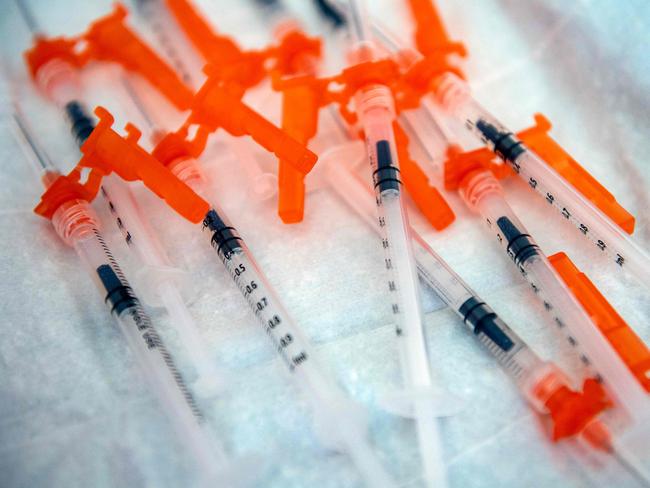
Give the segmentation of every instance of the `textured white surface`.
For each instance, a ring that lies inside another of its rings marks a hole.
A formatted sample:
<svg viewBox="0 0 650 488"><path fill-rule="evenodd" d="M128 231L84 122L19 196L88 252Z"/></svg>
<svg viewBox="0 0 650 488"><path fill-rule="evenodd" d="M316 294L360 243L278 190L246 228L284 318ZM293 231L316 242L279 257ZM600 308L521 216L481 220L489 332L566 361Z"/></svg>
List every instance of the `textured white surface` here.
<svg viewBox="0 0 650 488"><path fill-rule="evenodd" d="M189 486L193 467L167 425L163 413L140 377L126 344L72 252L59 241L47 222L30 213L41 191L7 125L8 106L3 100L1 129L0 256L0 486L12 487ZM647 174L650 72L646 50L650 39L650 4L644 1L479 0L471 2L439 1L451 35L466 42L471 56L465 67L478 99L513 129L531 124L533 112L542 111L554 124L552 135L637 217L636 240L650 249ZM275 215L274 202L254 203L247 197L245 175L228 152L225 135L219 134L205 154L218 198L293 314L345 388L370 410L371 437L388 469L405 486L420 486L413 425L377 409L377 397L397 386L398 375L390 313L382 284L381 249L374 234L330 192L322 189L310 194L303 224L283 227ZM305 403L292 387L267 341L211 249L153 197L135 187L174 263L191 273L191 307L211 354L232 371L230 389L218 399L202 399L213 429L233 455L257 453L271 462L273 468L260 480L259 487L358 486L358 477L346 458L324 452L313 436ZM616 465L598 467L570 459L567 448L549 443L539 422L495 363L436 297L425 297L428 347L444 387L464 400L464 409L440 423L451 487L592 486L636 486ZM568 346L552 330L539 304L477 218L467 212L455 194L448 197L459 219L447 231L435 235L417 216L411 219L446 260L536 351L575 373L579 367ZM650 339L650 303L643 288L609 267L519 181L507 181L508 199L547 254L564 249L646 341ZM2 0L0 6L2 49L32 126L38 130L40 141L55 162L68 169L77 159L77 151L58 113L31 90L18 54L29 45L29 35L10 0ZM110 9L110 1L29 2L49 35L80 32L90 20ZM262 46L269 32L246 1L199 2L220 30L234 34L245 46ZM113 71L96 71L90 103L107 105L116 116L118 128L130 119L145 129L135 110L107 84L115 79ZM407 36L410 27L401 0L370 2L371 9ZM154 319L189 377L192 373L163 313L153 311ZM106 232L128 275L132 275L131 259L112 221L105 219ZM321 29L307 1L293 0L290 5L303 14L313 32ZM250 97L277 117L277 99L258 91ZM320 151L329 141L321 139L313 144ZM106 218L105 206L99 200L95 207ZM140 27L144 24L133 15L131 23ZM259 155L272 168L271 157Z"/></svg>

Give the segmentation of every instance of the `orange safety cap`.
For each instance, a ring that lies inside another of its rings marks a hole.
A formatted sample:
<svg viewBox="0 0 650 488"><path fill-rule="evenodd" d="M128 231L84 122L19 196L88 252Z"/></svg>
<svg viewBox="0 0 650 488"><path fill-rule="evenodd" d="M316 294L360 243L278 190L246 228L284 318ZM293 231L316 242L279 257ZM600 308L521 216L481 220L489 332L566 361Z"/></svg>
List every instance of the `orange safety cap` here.
<svg viewBox="0 0 650 488"><path fill-rule="evenodd" d="M50 39L46 39L42 37L37 37L33 47L24 53L25 60L32 78L36 80L36 75L39 69L53 59L60 59L76 67L82 67L83 61L75 51L77 42L76 40L71 40L60 37Z"/></svg>
<svg viewBox="0 0 650 488"><path fill-rule="evenodd" d="M217 130L219 126L234 136L250 135L256 142L279 158L285 160L301 173L306 174L312 169L318 158L318 156L242 102L237 93L233 94L227 87L222 85L219 80L209 77L194 99L191 114L185 125L198 124L204 126L211 131Z"/></svg>
<svg viewBox="0 0 650 488"><path fill-rule="evenodd" d="M425 56L433 56L446 55L451 53L455 53L463 57L467 54L464 44L450 40L443 21L436 8L432 0L407 0L415 22L415 31L414 36L417 49ZM465 78L460 71L457 70L460 77Z"/></svg>
<svg viewBox="0 0 650 488"><path fill-rule="evenodd" d="M428 177L410 156L408 149L409 142L408 137L399 124L393 123L396 145L396 150L400 164L400 175L406 189L418 208L434 228L439 231L449 226L455 219L455 215L447 202L437 188L430 185Z"/></svg>
<svg viewBox="0 0 650 488"><path fill-rule="evenodd" d="M598 208L623 230L629 234L633 232L635 225L635 217L617 202L614 196L574 159L556 142L547 134L552 126L548 119L544 115L537 113L534 117L536 125L517 134L530 149L537 154L588 200Z"/></svg>
<svg viewBox="0 0 650 488"><path fill-rule="evenodd" d="M198 158L202 153L205 148L207 142L208 132L205 128L200 127L194 139L188 140L184 131L171 132L162 137L153 150L152 155L161 163L165 166L168 166L177 160L191 158Z"/></svg>
<svg viewBox="0 0 650 488"><path fill-rule="evenodd" d="M650 350L592 283L586 275L579 270L565 253L560 252L549 257L550 262L573 295L580 303L597 327L646 391L650 392Z"/></svg>
<svg viewBox="0 0 650 488"><path fill-rule="evenodd" d="M584 381L582 392L573 391L565 386L558 388L550 397L545 404L553 421L552 439L555 441L578 434L594 419L603 411L613 406L601 384L592 377Z"/></svg>
<svg viewBox="0 0 650 488"><path fill-rule="evenodd" d="M219 36L213 32L208 22L202 18L189 1L185 0L165 0L166 4L178 23L191 41L207 61L214 61L221 60L223 63L228 64L239 59L242 53L235 41L226 36Z"/></svg>
<svg viewBox="0 0 650 488"><path fill-rule="evenodd" d="M89 58L106 61L117 62L129 71L139 74L155 87L172 103L180 110L186 110L190 108L193 92L182 82L173 69L162 60L149 46L132 31L123 24L127 13L126 7L118 3L112 13L105 16L92 23L83 38L87 43L83 55Z"/></svg>
<svg viewBox="0 0 650 488"><path fill-rule="evenodd" d="M461 188L464 182L468 180L467 176L477 171L488 170L492 172L497 179L503 179L513 174L512 168L498 160L495 156L493 152L486 148L481 148L467 152L463 152L458 146L453 145L447 148L447 158L444 163L443 172L444 186L446 190L451 191L457 190Z"/></svg>
<svg viewBox="0 0 650 488"><path fill-rule="evenodd" d="M300 143L306 145L311 138L316 134L318 122L319 111L322 99L322 93L311 83L293 85L284 89L282 95L282 129L290 136ZM278 173L278 214L284 223L296 223L302 221L304 214L305 186L304 181L304 174L295 169L291 164L280 158Z"/></svg>
<svg viewBox="0 0 650 488"><path fill-rule="evenodd" d="M59 175L46 190L42 196L40 202L34 209L35 213L50 220L58 208L67 202L74 200L79 200L92 201L98 192L101 178L97 179L94 177L85 186L78 182L78 172L74 171L69 175Z"/></svg>

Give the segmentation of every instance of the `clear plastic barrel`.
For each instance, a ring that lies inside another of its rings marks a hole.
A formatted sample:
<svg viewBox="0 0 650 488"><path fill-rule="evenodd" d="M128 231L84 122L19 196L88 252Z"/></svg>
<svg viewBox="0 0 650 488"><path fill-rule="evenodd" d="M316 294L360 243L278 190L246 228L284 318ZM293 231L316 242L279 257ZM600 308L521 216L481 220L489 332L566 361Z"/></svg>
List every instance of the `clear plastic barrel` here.
<svg viewBox="0 0 650 488"><path fill-rule="evenodd" d="M154 231L140 213L138 206L125 182L118 181L114 175L104 179L101 191L130 249L134 251L140 264L139 275L142 290L146 291L145 303L164 306L183 345L196 368L199 379L195 386L207 394L214 394L225 382L223 375L218 369L216 361L210 357L201 338L195 321L188 309L179 288L182 284L180 279L182 272L172 266L164 249L158 240Z"/></svg>
<svg viewBox="0 0 650 488"><path fill-rule="evenodd" d="M204 418L173 359L160 338L113 256L98 228L96 216L86 201L77 200L65 203L54 213L53 222L56 231L63 240L74 248L84 266L90 275L118 323L149 384L166 410L177 434L185 443L200 467L200 476L202 480L214 482L218 477L218 471L224 466L225 456L220 445L216 443L204 426Z"/></svg>

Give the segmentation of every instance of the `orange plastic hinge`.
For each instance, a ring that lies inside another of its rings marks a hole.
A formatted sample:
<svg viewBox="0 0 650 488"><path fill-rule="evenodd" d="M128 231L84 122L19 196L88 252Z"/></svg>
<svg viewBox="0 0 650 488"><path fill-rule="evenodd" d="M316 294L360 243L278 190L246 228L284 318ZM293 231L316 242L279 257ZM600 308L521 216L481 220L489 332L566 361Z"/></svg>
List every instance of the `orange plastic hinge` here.
<svg viewBox="0 0 650 488"><path fill-rule="evenodd" d="M118 176L127 181L142 181L144 185L165 201L182 216L195 224L202 220L209 209L209 204L178 179L161 163L137 144L140 133L133 125L127 125L128 136L123 137L111 128L114 120L111 114L102 107L96 107L95 112L100 121L81 148L83 156L78 164L78 168L89 168L102 174L107 175L114 171Z"/></svg>
<svg viewBox="0 0 650 488"><path fill-rule="evenodd" d="M321 58L322 43L320 39L308 36L298 29L292 29L283 36L278 46L272 50L275 61L273 69L284 75L293 75L302 73L311 74L315 73L315 65L317 60Z"/></svg>
<svg viewBox="0 0 650 488"><path fill-rule="evenodd" d="M418 208L434 228L439 231L449 226L455 219L455 215L438 189L430 185L428 177L410 156L408 149L409 142L408 137L399 124L394 123L396 150L400 164L400 175L406 189Z"/></svg>
<svg viewBox="0 0 650 488"><path fill-rule="evenodd" d="M462 183L470 173L480 170L489 170L499 179L503 179L513 174L509 166L503 163L496 158L493 152L486 148L480 148L472 151L464 152L457 146L450 146L447 150L447 158L445 161L443 170L444 186L446 190L451 191L457 190L461 187Z"/></svg>
<svg viewBox="0 0 650 488"><path fill-rule="evenodd" d="M331 79L323 78L317 78L312 75L305 75L291 78L281 78L277 76L272 76L272 88L282 93L282 129L299 142L305 143L316 135L318 124L319 109L329 103L331 99L328 88Z"/></svg>
<svg viewBox="0 0 650 488"><path fill-rule="evenodd" d="M118 3L113 12L92 23L87 31L81 38L87 43L82 55L92 59L116 62L129 71L139 74L155 87L172 103L180 110L186 110L190 108L193 94L192 90L185 85L172 68L163 61L149 46L123 23L127 13L126 7Z"/></svg>
<svg viewBox="0 0 650 488"><path fill-rule="evenodd" d="M59 175L52 183L43 194L38 204L34 209L35 213L50 220L58 208L65 203L74 200L79 200L92 201L96 195L99 189L100 180L94 180L86 186L78 183L78 172L73 171L70 175Z"/></svg>
<svg viewBox="0 0 650 488"><path fill-rule="evenodd" d="M569 288L574 296L580 303L595 324L624 362L646 391L650 392L650 351L644 343L620 316L593 284L584 273L577 268L565 253L560 252L549 257L549 260L564 282Z"/></svg>
<svg viewBox="0 0 650 488"><path fill-rule="evenodd" d="M82 67L83 61L75 51L76 47L77 41L60 37L50 39L46 39L42 37L37 37L33 47L24 53L25 60L32 78L35 79L39 69L53 59L60 59L69 64L75 67Z"/></svg>
<svg viewBox="0 0 650 488"><path fill-rule="evenodd" d="M229 89L210 75L195 97L191 114L185 125L198 124L203 126L210 131L214 131L221 127L233 136L250 135L256 142L279 158L285 160L301 173L306 174L312 169L318 159L316 155L299 142L288 135L241 101L237 93L233 94Z"/></svg>
<svg viewBox="0 0 650 488"><path fill-rule="evenodd" d="M528 147L537 154L551 167L557 172L571 185L605 214L617 225L627 233L632 234L635 224L635 217L619 204L613 195L576 161L555 141L548 134L552 124L540 113L534 115L536 125L519 133L519 136Z"/></svg>
<svg viewBox="0 0 650 488"><path fill-rule="evenodd" d="M276 84L275 89L282 89L282 129L290 136L300 143L306 145L317 133L319 111L324 99L324 85L312 77L301 77L302 83L293 82L280 88ZM296 170L286 161L280 158L278 173L278 214L284 223L297 223L302 221L304 214L305 192L304 174Z"/></svg>
<svg viewBox="0 0 650 488"><path fill-rule="evenodd" d="M168 133L161 138L156 145L151 154L162 164L167 167L176 161L191 158L197 159L204 151L209 133L204 128L200 127L194 139L192 140L187 139L186 134L183 130Z"/></svg>
<svg viewBox="0 0 650 488"><path fill-rule="evenodd" d="M436 82L442 74L451 72L462 78L463 74L460 70L449 63L447 57L450 52L442 51L440 53L430 54L410 64L408 68L401 78L399 84L400 89L397 91L396 100L399 110L419 108L422 97L433 91L432 84Z"/></svg>
<svg viewBox="0 0 650 488"><path fill-rule="evenodd" d="M397 63L391 59L384 59L376 61L367 61L352 65L344 69L339 75L332 78L333 81L344 84L344 89L338 94L338 100L341 105L346 104L349 99L361 88L370 84L379 84L391 86L398 80L400 75Z"/></svg>
<svg viewBox="0 0 650 488"><path fill-rule="evenodd" d="M227 85L233 93L237 92L240 97L249 89L260 83L265 77L267 73L265 68L266 54L262 52L254 51L247 51L241 53L237 58L227 62L217 59L209 61L210 64L204 68L204 72L214 80Z"/></svg>
<svg viewBox="0 0 650 488"><path fill-rule="evenodd" d="M552 440L557 441L578 434L603 411L613 406L601 384L592 377L584 381L582 392L572 390L566 386L559 387L545 403L553 422Z"/></svg>

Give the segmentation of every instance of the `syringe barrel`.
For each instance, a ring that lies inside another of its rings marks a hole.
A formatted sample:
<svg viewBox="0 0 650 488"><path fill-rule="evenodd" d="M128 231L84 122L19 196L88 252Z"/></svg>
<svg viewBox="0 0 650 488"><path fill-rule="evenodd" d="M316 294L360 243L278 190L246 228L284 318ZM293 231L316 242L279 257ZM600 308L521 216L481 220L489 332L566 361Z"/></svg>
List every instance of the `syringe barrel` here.
<svg viewBox="0 0 650 488"><path fill-rule="evenodd" d="M183 439L204 472L213 477L217 465L225 460L221 449L202 428L203 417L173 360L118 265L99 230L98 220L87 201L75 200L62 205L55 213L52 220L58 235L68 244L72 246L95 283L111 313L115 318L131 349L159 400L165 406L177 434Z"/></svg>
<svg viewBox="0 0 650 488"><path fill-rule="evenodd" d="M432 382L422 332L422 314L420 306L417 273L414 262L413 249L409 240L410 228L399 190L398 182L388 180L387 184L392 186L381 192L379 185L375 187L379 207L373 205L372 196L365 191L364 186L333 160L327 167L327 174L333 189L359 213L369 225L379 233L384 251L384 264L389 275L388 286L391 297L391 305L396 323L402 363L404 381L412 387L430 386ZM372 148L372 143L367 139L368 151L373 171L377 174L377 154ZM380 135L392 141L392 129ZM397 163L396 157L393 161Z"/></svg>
<svg viewBox="0 0 650 488"><path fill-rule="evenodd" d="M172 266L167 254L147 220L142 215L126 182L119 181L113 174L104 179L101 191L112 212L129 248L135 252L141 266L140 272L143 279L142 286L145 303L164 306L185 348L192 358L203 384L216 385L224 380L216 369L216 362L209 357L198 331L196 324L183 299L178 278L182 272Z"/></svg>
<svg viewBox="0 0 650 488"><path fill-rule="evenodd" d="M404 380L411 387L430 387L432 382L422 329L422 316L417 277L412 248L408 236L408 224L401 200L398 194L386 193L381 197L380 222L384 222L384 241L385 258L384 263L389 275L389 289L392 293L392 308L397 327L398 343L402 352L402 363L404 370Z"/></svg>
<svg viewBox="0 0 650 488"><path fill-rule="evenodd" d="M427 483L432 486L446 486L446 480L437 425L434 418L431 398L423 398L434 386L423 334L423 318L420 300L417 274L409 232L408 218L401 192L401 185L393 124L395 118L392 95L388 87L377 83L359 89L354 98L355 109L365 135L367 154L373 174L382 244L384 251L384 265L387 271L387 282L390 293L391 307L395 322L398 347L404 384L410 390L421 394L414 401L417 436Z"/></svg>
<svg viewBox="0 0 650 488"><path fill-rule="evenodd" d="M542 253L537 245L512 210L504 198L500 184L489 170L481 170L469 174L461 184L460 193L469 207L478 211L485 219L491 229L495 230L498 242L503 247L514 262L519 266L532 256Z"/></svg>
<svg viewBox="0 0 650 488"><path fill-rule="evenodd" d="M221 445L214 439L208 429L201 411L195 401L173 359L148 317L138 302L120 312L115 312L117 321L148 382L167 412L174 430L189 450L201 469L201 476L208 480L218 477L218 470L225 468L226 456ZM102 280L113 279L116 275L112 266L102 265Z"/></svg>
<svg viewBox="0 0 650 488"><path fill-rule="evenodd" d="M376 84L362 88L355 95L354 99L356 112L364 131L367 154L373 174L373 180L377 201L383 248L385 253L385 266L390 277L389 284L399 340L404 379L410 387L431 387L431 378L422 336L422 315L417 286L417 274L414 262L412 247L408 236L409 224L401 193L401 182L399 178L399 162L397 154L393 127L394 113L392 94L386 86Z"/></svg>
<svg viewBox="0 0 650 488"><path fill-rule="evenodd" d="M420 278L450 307L457 312L462 306L468 300L475 296L472 290L462 280L437 254L415 230L411 227L411 238L413 243L416 262Z"/></svg>
<svg viewBox="0 0 650 488"><path fill-rule="evenodd" d="M309 342L282 305L281 301L242 240L221 209L215 207L207 213L202 229L209 234L211 244L260 323L268 335L286 366L310 392L308 398L320 398L324 401L338 397L340 391L318 362Z"/></svg>
<svg viewBox="0 0 650 488"><path fill-rule="evenodd" d="M389 275L388 287L390 292L393 313L397 323L398 339L401 348L412 349L412 353L404 353L402 359L404 366L404 377L407 382L416 381L419 385L430 384L431 380L426 352L423 348L421 326L422 321L417 282L417 272L414 264L414 254L407 235L414 230L408 225L398 193L392 190L376 197L381 203L379 210L379 219L377 219L377 209L366 186L353 175L339 165L337 160L326 163L327 175L333 189L380 235L385 255L385 266ZM456 289L455 294L464 292ZM417 247L418 257L421 253ZM417 381L414 376L420 376ZM419 368L414 363L418 362Z"/></svg>

